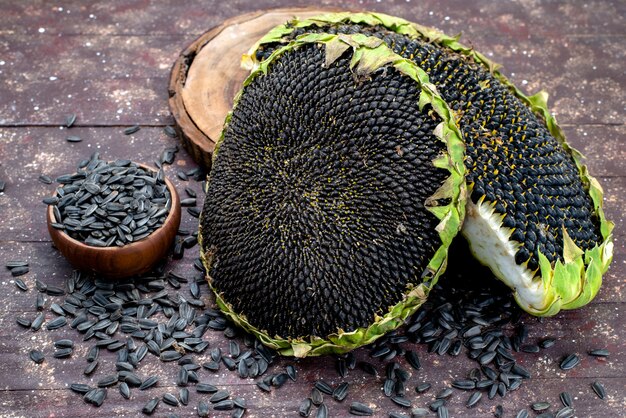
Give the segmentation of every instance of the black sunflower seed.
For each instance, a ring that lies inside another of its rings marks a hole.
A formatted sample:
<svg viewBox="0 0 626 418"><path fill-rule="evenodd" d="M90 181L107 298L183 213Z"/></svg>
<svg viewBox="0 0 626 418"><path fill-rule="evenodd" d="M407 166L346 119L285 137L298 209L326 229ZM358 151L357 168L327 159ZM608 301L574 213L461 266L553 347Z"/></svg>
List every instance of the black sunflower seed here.
<svg viewBox="0 0 626 418"><path fill-rule="evenodd" d="M297 377L297 373L296 368L292 365L287 365L286 367L286 371L288 376L291 380L295 382Z"/></svg>
<svg viewBox="0 0 626 418"><path fill-rule="evenodd" d="M174 361L180 359L183 355L179 352L174 350L170 350L168 351L164 351L160 353L160 357L161 361L165 362L169 362Z"/></svg>
<svg viewBox="0 0 626 418"><path fill-rule="evenodd" d="M147 415L150 415L154 412L160 401L160 399L158 398L153 398L145 404L143 408L142 407L142 412Z"/></svg>
<svg viewBox="0 0 626 418"><path fill-rule="evenodd" d="M393 393L396 382L395 380L389 378L387 379L386 379L383 385L383 391L386 397L391 397L392 393Z"/></svg>
<svg viewBox="0 0 626 418"><path fill-rule="evenodd" d="M540 347L546 349L552 347L556 342L557 341L553 338L544 338L539 344Z"/></svg>
<svg viewBox="0 0 626 418"><path fill-rule="evenodd" d="M177 398L173 395L169 393L165 393L162 397L163 402L169 405L174 406L179 406L179 402Z"/></svg>
<svg viewBox="0 0 626 418"><path fill-rule="evenodd" d="M282 387L287 380L288 380L288 376L287 373L281 373L274 376L271 381L272 386L278 388ZM332 395L332 390L331 393Z"/></svg>
<svg viewBox="0 0 626 418"><path fill-rule="evenodd" d="M61 296L65 295L65 290L57 286L49 285L47 285L46 292L49 296Z"/></svg>
<svg viewBox="0 0 626 418"><path fill-rule="evenodd" d="M213 404L213 409L216 410L232 410L234 407L234 402L231 400L223 400L221 401Z"/></svg>
<svg viewBox="0 0 626 418"><path fill-rule="evenodd" d="M98 358L99 354L99 347L97 346L92 346L89 351L86 359L87 359L88 362L92 362L96 360Z"/></svg>
<svg viewBox="0 0 626 418"><path fill-rule="evenodd" d="M471 390L475 388L476 386L476 382L472 380L456 380L451 383L452 387L463 390Z"/></svg>
<svg viewBox="0 0 626 418"><path fill-rule="evenodd" d="M68 128L72 127L76 120L76 116L75 114L71 114L67 116L65 120L65 126Z"/></svg>
<svg viewBox="0 0 626 418"><path fill-rule="evenodd" d="M589 355L597 357L608 357L610 353L609 352L607 349L593 349L588 352Z"/></svg>
<svg viewBox="0 0 626 418"><path fill-rule="evenodd" d="M410 350L405 353L405 357L407 361L415 370L419 370L421 368L421 364L418 355L413 351Z"/></svg>
<svg viewBox="0 0 626 418"><path fill-rule="evenodd" d="M42 326L45 319L45 315L42 311L32 322L30 326L33 331L38 331L41 327Z"/></svg>
<svg viewBox="0 0 626 418"><path fill-rule="evenodd" d="M145 390L155 385L158 381L158 377L156 376L151 376L143 381L139 387L140 390Z"/></svg>
<svg viewBox="0 0 626 418"><path fill-rule="evenodd" d="M218 363L214 361L210 361L202 364L202 367L208 370L213 371L218 371L219 369L219 363Z"/></svg>
<svg viewBox="0 0 626 418"><path fill-rule="evenodd" d="M111 386L117 383L118 379L117 375L110 375L102 378L97 382L97 386L101 388Z"/></svg>
<svg viewBox="0 0 626 418"><path fill-rule="evenodd" d="M391 399L394 403L402 407L409 408L411 407L411 402L407 399L403 397L397 396L392 396Z"/></svg>
<svg viewBox="0 0 626 418"><path fill-rule="evenodd" d="M30 350L29 355L30 359L37 364L41 364L45 359L44 353L38 350Z"/></svg>
<svg viewBox="0 0 626 418"><path fill-rule="evenodd" d="M412 408L411 414L412 418L422 418L428 416L429 414L428 410L424 408L414 408L413 410Z"/></svg>
<svg viewBox="0 0 626 418"><path fill-rule="evenodd" d="M180 403L184 405L188 405L189 401L189 390L186 388L181 388L179 391L179 397Z"/></svg>
<svg viewBox="0 0 626 418"><path fill-rule="evenodd" d="M27 291L29 290L27 285L26 284L22 279L16 278L14 281L15 285L21 290L23 291Z"/></svg>
<svg viewBox="0 0 626 418"><path fill-rule="evenodd" d="M550 408L550 403L546 402L535 402L537 403L533 403L531 406L532 409L537 412L541 412L546 410Z"/></svg>
<svg viewBox="0 0 626 418"><path fill-rule="evenodd" d="M241 360L238 365L238 374L240 378L248 378L249 374L249 369L246 362L247 361Z"/></svg>
<svg viewBox="0 0 626 418"><path fill-rule="evenodd" d="M342 402L347 396L349 386L349 382L343 382L340 384L334 389L332 397L338 402Z"/></svg>
<svg viewBox="0 0 626 418"><path fill-rule="evenodd" d="M28 273L29 271L29 267L27 266L16 266L18 267L11 268L10 271L12 276L15 277L21 276ZM27 287L26 290L28 290Z"/></svg>
<svg viewBox="0 0 626 418"><path fill-rule="evenodd" d="M346 377L347 373L347 366L345 360L346 359L340 358L336 360L336 368L337 372L340 377Z"/></svg>
<svg viewBox="0 0 626 418"><path fill-rule="evenodd" d="M438 409L440 407L444 405L445 405L446 401L445 399L439 399L435 401L430 403L429 405L429 409L434 412L436 412Z"/></svg>
<svg viewBox="0 0 626 418"><path fill-rule="evenodd" d="M258 388L265 392L270 392L271 390L271 388L268 383L265 382L261 380L259 381L257 381L256 384Z"/></svg>
<svg viewBox="0 0 626 418"><path fill-rule="evenodd" d="M378 374L377 370L373 364L366 362L362 361L358 363L358 366L365 372L373 376L378 376Z"/></svg>
<svg viewBox="0 0 626 418"><path fill-rule="evenodd" d="M137 125L135 125L124 129L123 133L126 135L130 135L135 133L139 131L140 129L141 128Z"/></svg>
<svg viewBox="0 0 626 418"><path fill-rule="evenodd" d="M208 403L203 400L200 400L198 404L197 411L198 416L202 418L205 418L209 416L209 407Z"/></svg>
<svg viewBox="0 0 626 418"><path fill-rule="evenodd" d="M74 343L72 340L68 339L62 339L55 341L54 344L53 344L55 348L72 348L74 347Z"/></svg>
<svg viewBox="0 0 626 418"><path fill-rule="evenodd" d="M431 388L431 384L427 383L423 383L418 385L417 385L415 389L417 393L422 393L426 391Z"/></svg>
<svg viewBox="0 0 626 418"><path fill-rule="evenodd" d="M580 362L580 358L575 354L571 354L567 356L560 362L560 368L565 371L570 370L577 366Z"/></svg>
<svg viewBox="0 0 626 418"><path fill-rule="evenodd" d="M523 409L516 414L516 418L528 418L529 416L529 414L527 410Z"/></svg>
<svg viewBox="0 0 626 418"><path fill-rule="evenodd" d="M570 418L574 416L574 409L570 407L565 407L561 409L556 413L555 418Z"/></svg>
<svg viewBox="0 0 626 418"><path fill-rule="evenodd" d="M371 408L362 403L356 401L351 403L350 408L349 410L350 414L360 416L372 416L374 412Z"/></svg>
<svg viewBox="0 0 626 418"><path fill-rule="evenodd" d="M92 361L94 362L89 362L87 366L85 368L83 372L87 376L93 373L98 366L98 361Z"/></svg>
<svg viewBox="0 0 626 418"><path fill-rule="evenodd" d="M218 392L218 388L216 386L206 383L198 383L196 386L196 391L199 393L214 393Z"/></svg>
<svg viewBox="0 0 626 418"><path fill-rule="evenodd" d="M310 398L313 404L317 406L318 406L323 403L323 395L321 391L315 387L311 390Z"/></svg>
<svg viewBox="0 0 626 418"><path fill-rule="evenodd" d="M31 321L25 318L19 317L18 316L15 320L19 326L26 328L30 328L30 327L32 323Z"/></svg>
<svg viewBox="0 0 626 418"><path fill-rule="evenodd" d="M606 395L606 391L604 387L600 382L596 381L594 381L591 386L596 395L601 399L605 399Z"/></svg>
<svg viewBox="0 0 626 418"><path fill-rule="evenodd" d="M236 397L233 401L234 405L238 408L245 409L247 408L247 405L245 399L241 397Z"/></svg>
<svg viewBox="0 0 626 418"><path fill-rule="evenodd" d="M215 403L220 402L226 399L230 396L229 392L225 390L219 390L213 394L209 400L211 403Z"/></svg>
<svg viewBox="0 0 626 418"><path fill-rule="evenodd" d="M127 383L126 382L122 382L119 386L118 388L120 392L121 395L126 399L130 399L131 394L130 389Z"/></svg>
<svg viewBox="0 0 626 418"><path fill-rule="evenodd" d="M444 404L437 409L437 418L449 418L449 413L447 408Z"/></svg>
<svg viewBox="0 0 626 418"><path fill-rule="evenodd" d="M176 138L177 136L176 129L172 126L168 125L163 129L165 133L165 134L171 138Z"/></svg>
<svg viewBox="0 0 626 418"><path fill-rule="evenodd" d="M28 267L29 265L30 264L26 261L20 260L12 260L5 263L5 267L10 270L11 270L18 267Z"/></svg>
<svg viewBox="0 0 626 418"><path fill-rule="evenodd" d="M568 407L572 407L573 405L573 403L571 395L567 392L562 392L559 396L560 399L563 405L564 406Z"/></svg>
<svg viewBox="0 0 626 418"><path fill-rule="evenodd" d="M99 389L94 389L86 394L85 393L84 400L87 402L97 407L100 407L106 398L107 394L106 389L102 388L97 388Z"/></svg>
<svg viewBox="0 0 626 418"><path fill-rule="evenodd" d="M322 380L319 380L315 382L314 387L321 391L321 392L332 396L333 390L333 389L329 384Z"/></svg>
<svg viewBox="0 0 626 418"><path fill-rule="evenodd" d="M511 372L515 373L516 375L520 376L525 379L527 379L531 377L530 372L521 366L517 365L519 364L514 364L511 369Z"/></svg>
<svg viewBox="0 0 626 418"><path fill-rule="evenodd" d="M470 408L476 405L480 400L482 396L482 393L480 392L474 392L469 398L467 401L466 405L469 409Z"/></svg>
<svg viewBox="0 0 626 418"><path fill-rule="evenodd" d="M494 417L497 418L502 418L504 414L504 411L502 405L497 405L494 412Z"/></svg>
<svg viewBox="0 0 626 418"><path fill-rule="evenodd" d="M312 403L311 399L307 398L301 402L299 406L298 411L300 417L309 417L313 403Z"/></svg>
<svg viewBox="0 0 626 418"><path fill-rule="evenodd" d="M453 391L449 388L445 388L443 389L437 393L436 398L437 399L446 399L450 397L453 393Z"/></svg>
<svg viewBox="0 0 626 418"><path fill-rule="evenodd" d="M88 385L79 383L74 383L70 384L70 389L75 392L81 394L85 394L92 390L93 388Z"/></svg>
<svg viewBox="0 0 626 418"><path fill-rule="evenodd" d="M481 365L485 365L493 361L497 353L495 352L488 352L483 354L478 357L478 360Z"/></svg>
<svg viewBox="0 0 626 418"><path fill-rule="evenodd" d="M328 408L326 404L321 404L318 409L316 414L315 418L328 418L329 412L328 413Z"/></svg>
<svg viewBox="0 0 626 418"><path fill-rule="evenodd" d="M540 347L537 345L531 344L527 344L529 345L524 345L520 347L520 351L528 353L537 353L540 351Z"/></svg>
<svg viewBox="0 0 626 418"><path fill-rule="evenodd" d="M72 354L73 350L72 348L64 348L62 349L58 349L58 350L54 352L53 356L56 358L63 358L68 357Z"/></svg>
<svg viewBox="0 0 626 418"><path fill-rule="evenodd" d="M46 324L46 328L49 330L54 330L62 327L66 325L67 324L67 320L64 316L60 316L51 321Z"/></svg>

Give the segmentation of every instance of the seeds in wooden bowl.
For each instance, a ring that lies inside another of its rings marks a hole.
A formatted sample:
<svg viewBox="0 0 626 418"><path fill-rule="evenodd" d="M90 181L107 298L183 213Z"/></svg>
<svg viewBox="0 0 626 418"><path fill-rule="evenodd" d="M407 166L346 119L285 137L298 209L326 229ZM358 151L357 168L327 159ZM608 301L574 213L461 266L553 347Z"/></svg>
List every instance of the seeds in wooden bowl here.
<svg viewBox="0 0 626 418"><path fill-rule="evenodd" d="M101 247L121 246L142 240L163 225L169 213L171 202L171 195L167 188L162 170L155 172L146 169L129 160L119 160L108 162L100 159L98 153L94 153L84 168L79 167L76 173L59 176L56 180L63 185L56 189L56 196L44 199L44 204L53 205L54 220L52 226L66 232L69 236L90 246Z"/></svg>

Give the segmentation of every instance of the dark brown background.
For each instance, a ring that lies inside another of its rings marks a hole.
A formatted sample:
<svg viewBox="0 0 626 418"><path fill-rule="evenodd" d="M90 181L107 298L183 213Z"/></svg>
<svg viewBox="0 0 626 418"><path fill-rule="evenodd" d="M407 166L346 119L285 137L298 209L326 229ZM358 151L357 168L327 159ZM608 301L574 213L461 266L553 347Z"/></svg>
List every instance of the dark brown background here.
<svg viewBox="0 0 626 418"><path fill-rule="evenodd" d="M129 0L104 2L56 1L0 1L0 180L7 182L4 194L0 194L0 263L15 259L28 259L32 271L22 279L33 289L35 278L60 285L72 270L50 244L41 199L53 189L36 181L41 172L54 177L72 170L78 161L98 149L106 159L126 158L149 163L155 160L163 148L175 144L161 129L172 122L167 105L168 70L181 49L206 30L235 15L263 8L311 5L304 1L167 1ZM537 400L547 400L556 405L562 389L572 392L578 417L622 417L626 410L625 280L626 260L623 196L626 192L626 76L626 3L622 1L554 1L542 0L498 1L433 0L427 1L323 1L320 6L381 11L435 27L449 34L463 32L462 40L504 66L504 72L528 94L544 87L551 95L550 105L571 143L585 154L591 173L598 177L606 192L606 215L615 222L615 259L597 298L586 308L559 314L541 324L529 317L530 341L548 335L558 338L557 345L540 356L519 354L518 361L532 372L534 378L502 400L483 401L471 411L463 407L467 396L455 394L449 404L453 417L490 416L496 403L503 403L507 416ZM114 388L101 409L91 408L66 388L73 381L91 381L81 376L87 344L82 344L71 359L52 359L52 341L63 336L79 339L73 330L30 332L15 325L16 315L34 316L35 290L24 293L16 289L7 269L0 269L0 417L136 416L148 398L174 390L176 367L162 364L150 356L141 366L142 376L157 371L163 377L159 388L144 392L134 391L131 401L124 400ZM248 399L248 416L294 416L300 400L308 396L312 382L319 377L339 383L332 358L301 361L299 380L267 395L255 388L253 380L241 380L228 371L202 378ZM424 369L412 376L409 387L423 381L437 382L434 389L424 395L409 394L415 405L427 405L435 392L471 367L468 359L431 356L419 345ZM388 410L400 410L381 394L380 385L356 370L348 376L353 383L348 400L342 404L328 401L332 416L346 416L350 400L361 400L376 406L378 417ZM582 364L565 375L554 360L573 351L583 356ZM192 416L199 397L192 388L191 406L180 410L160 404L157 417L176 410L181 416ZM71 145L65 141L68 131L60 129L67 114L79 115L70 133L85 140ZM174 166L167 168L169 177L195 166L182 150ZM586 356L589 348L608 347L612 354L605 363ZM609 397L602 402L590 391L593 380L604 382ZM45 363L37 366L28 359L29 349L40 348L48 355ZM113 370L113 355L106 353L97 376ZM228 347L220 333L207 333L211 346ZM175 269L190 272L196 248ZM124 136L121 130L138 123L143 128L136 135ZM194 230L197 221L185 214L182 225ZM368 355L360 349L358 358Z"/></svg>

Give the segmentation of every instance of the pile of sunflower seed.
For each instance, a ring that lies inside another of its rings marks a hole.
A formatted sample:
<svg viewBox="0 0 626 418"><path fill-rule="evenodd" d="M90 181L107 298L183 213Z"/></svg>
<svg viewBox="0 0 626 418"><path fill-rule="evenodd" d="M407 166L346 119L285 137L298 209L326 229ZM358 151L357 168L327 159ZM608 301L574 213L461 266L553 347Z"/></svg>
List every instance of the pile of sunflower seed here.
<svg viewBox="0 0 626 418"><path fill-rule="evenodd" d="M55 196L43 199L44 203L52 206L54 219L52 224L54 228L65 231L69 236L88 245L99 247L122 246L144 239L164 224L171 206L171 196L166 184L163 170L153 171L145 169L130 160L117 160L110 163L100 159L98 153L94 153L91 158L80 162L76 173L63 175L56 178L57 182L63 185L56 189Z"/></svg>
<svg viewBox="0 0 626 418"><path fill-rule="evenodd" d="M178 393L169 393L151 399L142 409L144 414L152 414L161 402L171 406L185 406L191 401L190 386L199 394L210 394L209 402L199 398L196 408L198 416L208 416L211 409L229 411L234 416L244 416L247 406L245 400L202 379L202 369L214 374L223 367L243 378L255 378L258 389L263 393L279 389L288 381L297 381L297 368L250 336L233 327L219 311L205 306L200 294L207 294L204 268L198 258L193 263L198 273L187 278L161 266L149 274L113 283L75 271L62 288L36 280L38 315L33 319L21 317L16 320L20 326L53 331L69 325L83 335L83 341L91 345L86 356L84 375L91 376L98 368L100 350L116 353L115 371L104 371L94 387L77 381L69 388L82 396L85 402L99 406L106 400L108 390L116 386L123 397L130 398L132 390L147 390L158 385L161 375L141 375L140 366L146 355L154 355L164 362L176 362ZM350 370L358 369L382 384L382 391L390 400L389 405L379 405L374 409L358 399L352 399L348 411L355 416L370 416L387 408L390 418L422 417L434 413L440 418L449 416L446 403L454 394L467 393L466 407L472 408L485 398L505 397L508 392L518 389L531 374L515 361L515 352L537 353L552 347L556 340L547 337L530 344L526 325L518 323L522 314L506 291L436 286L424 308L408 321L406 327L384 337L368 348L371 361L357 361L354 352L335 357L337 375L346 379ZM423 407L414 405L409 394L412 383L417 394L430 391L437 384L426 382L410 383L411 375L424 367L415 349L416 344L426 344L431 354L456 356L465 353L478 364L467 372L467 377L452 381L449 387L438 387L431 403ZM329 417L332 406L324 398L340 403L349 397L350 382L346 381L334 386L319 379L297 409L300 416ZM561 406L540 399L529 407L541 417L571 417L575 412L571 394L563 391L558 402ZM74 354L74 341L65 338L54 341L53 358L71 358ZM223 333L228 340L228 351L212 346L202 337L209 331ZM565 357L560 363L561 370L569 370L581 362L580 356L574 354ZM34 348L28 355L37 365L47 360L44 352ZM591 388L601 400L606 397L606 390L600 382L594 382ZM48 307L54 318L45 322L46 297L56 298ZM588 355L605 358L610 353L604 349L591 349ZM515 416L521 418L530 416L528 409L520 409ZM502 417L504 413L502 406L497 405L493 416ZM196 356L209 353L209 361L198 362ZM400 413L397 409L410 411L410 415Z"/></svg>

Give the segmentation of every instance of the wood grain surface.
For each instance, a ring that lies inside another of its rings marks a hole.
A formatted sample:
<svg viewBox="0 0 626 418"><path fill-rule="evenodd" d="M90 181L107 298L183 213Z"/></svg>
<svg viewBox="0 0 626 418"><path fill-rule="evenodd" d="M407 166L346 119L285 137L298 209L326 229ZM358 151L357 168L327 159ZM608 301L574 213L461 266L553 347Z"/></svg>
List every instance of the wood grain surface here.
<svg viewBox="0 0 626 418"><path fill-rule="evenodd" d="M72 272L72 267L50 243L42 201L54 188L36 181L41 173L54 177L71 171L80 160L97 150L106 159L128 158L151 165L165 148L179 144L163 132L163 127L174 123L168 109L169 70L181 51L204 32L235 16L268 8L309 6L311 2L275 0L245 1L156 1L136 0L47 2L42 0L17 1L3 1L0 26L0 181L7 182L0 199L0 264L19 259L30 262L30 272L22 277L30 291L19 291L8 269L0 267L0 417L87 417L138 416L146 401L167 392L176 393L176 363L163 363L149 354L136 372L142 377L157 373L162 379L156 387L146 391L132 390L131 400L124 400L115 387L108 390L108 397L100 409L90 406L68 388L73 381L94 384L101 377L115 371L115 353L103 350L98 371L91 377L83 376L84 356L91 344L67 326L55 331L30 331L16 325L16 317L35 317L35 279L61 287ZM452 34L463 32L462 40L504 66L504 73L529 94L542 88L550 92L550 104L571 143L586 155L586 163L605 189L606 214L615 222L615 258L597 298L588 306L540 321L526 315L521 321L528 325L531 343L550 335L558 344L538 355L519 353L515 358L534 376L515 391L494 400L483 399L472 410L464 407L469 394L456 391L448 403L451 417L490 417L499 403L509 418L535 401L546 400L556 409L559 393L566 390L573 394L577 417L623 417L626 410L626 208L623 203L626 192L626 4L622 1L487 0L357 1L324 0L319 7L372 10L397 15ZM247 399L247 417L296 417L299 402L308 396L314 381L321 378L333 384L350 380L349 397L342 403L327 400L331 416L347 417L350 401L359 400L374 407L376 417L387 417L389 411L403 412L381 393L382 382L354 369L344 380L337 375L334 358L279 360L269 370L279 371L289 364L297 364L298 380L266 394L257 389L254 379L242 379L222 366L218 374L200 370L201 381L209 382ZM427 407L438 390L463 377L475 363L467 358L431 355L424 345L416 345L423 367L409 378L407 396L415 406ZM175 174L197 166L182 148L174 164L164 168L182 196L186 186L202 196L200 182L179 180ZM190 405L174 408L161 403L153 416L194 416L198 400L208 398L191 388ZM477 265L459 259L452 261L452 274L462 274L467 281L490 280L489 273ZM197 247L186 251L183 259L170 261L167 268L187 277L198 275L192 264L198 253ZM71 337L76 343L75 354L64 360L52 358L54 340ZM581 354L582 365L566 373L558 369L558 359L572 351ZM228 340L219 332L207 332L204 337L212 347L228 350ZM587 349L604 347L612 352L606 361L586 356ZM607 388L607 400L598 399L589 386L598 380ZM197 220L183 210L181 229L195 231ZM38 366L27 357L31 349L42 349L47 359ZM375 362L384 377L384 363L370 359L367 349L356 351L356 358ZM413 389L418 382L433 382L431 391L417 395ZM76 125L69 130L62 128L66 115L76 113ZM206 286L201 286L201 298L209 306L213 303ZM121 131L138 123L141 131L127 137ZM64 141L68 134L84 138L79 144ZM231 413L211 410L212 416L227 417ZM182 284L180 295L189 296L188 284ZM196 358L201 362L209 359L206 352ZM46 297L46 307L59 298ZM46 308L46 321L56 317Z"/></svg>

